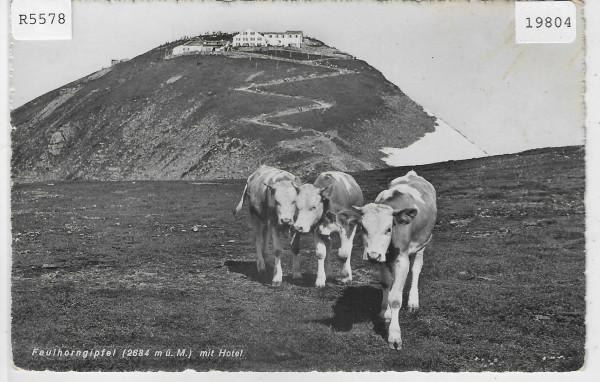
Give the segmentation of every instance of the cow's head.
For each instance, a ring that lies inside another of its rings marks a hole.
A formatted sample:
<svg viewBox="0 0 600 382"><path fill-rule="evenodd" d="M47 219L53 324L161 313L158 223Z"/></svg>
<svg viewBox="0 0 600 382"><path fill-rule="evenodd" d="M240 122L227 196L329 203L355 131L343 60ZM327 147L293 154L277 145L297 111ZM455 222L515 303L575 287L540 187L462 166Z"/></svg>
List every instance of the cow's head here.
<svg viewBox="0 0 600 382"><path fill-rule="evenodd" d="M338 257L343 260L346 260L351 254L352 246L357 227L361 220L361 216L358 212L351 210L341 211L335 215L336 222L340 229L339 233L341 245L338 251Z"/></svg>
<svg viewBox="0 0 600 382"><path fill-rule="evenodd" d="M300 233L306 233L312 230L322 218L326 203L328 203L328 187L319 188L311 184L306 184L299 187L299 191L296 200L296 206L298 210L297 216L294 222L294 229Z"/></svg>
<svg viewBox="0 0 600 382"><path fill-rule="evenodd" d="M294 183L290 181L280 181L272 184L264 184L267 188L268 200L269 206L275 210L277 218L277 224L281 226L292 226L296 212L296 204L295 200L298 194L298 186Z"/></svg>
<svg viewBox="0 0 600 382"><path fill-rule="evenodd" d="M394 226L409 224L413 221L418 212L415 208L411 208L395 210L391 207L385 204L370 203L362 207L353 207L353 211L358 215L362 228L364 251L364 257L371 262L386 262L386 253L391 241Z"/></svg>

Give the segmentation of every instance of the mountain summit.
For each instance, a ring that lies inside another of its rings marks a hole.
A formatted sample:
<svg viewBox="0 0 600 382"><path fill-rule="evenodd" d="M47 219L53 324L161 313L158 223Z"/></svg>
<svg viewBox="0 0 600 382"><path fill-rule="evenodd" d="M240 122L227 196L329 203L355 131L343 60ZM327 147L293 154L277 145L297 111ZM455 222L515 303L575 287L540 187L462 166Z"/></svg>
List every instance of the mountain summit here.
<svg viewBox="0 0 600 382"><path fill-rule="evenodd" d="M436 120L368 64L306 36L301 47L230 47L217 51L182 51L181 45L192 46L203 39L198 37L165 44L130 60L115 62L111 66L43 95L12 112L13 180L21 182L86 179L95 180L190 179L243 178L263 163L289 170L301 176L311 175L324 170L356 171L385 167L381 147L406 147L434 129ZM211 39L204 35L206 41L223 40L221 35Z"/></svg>

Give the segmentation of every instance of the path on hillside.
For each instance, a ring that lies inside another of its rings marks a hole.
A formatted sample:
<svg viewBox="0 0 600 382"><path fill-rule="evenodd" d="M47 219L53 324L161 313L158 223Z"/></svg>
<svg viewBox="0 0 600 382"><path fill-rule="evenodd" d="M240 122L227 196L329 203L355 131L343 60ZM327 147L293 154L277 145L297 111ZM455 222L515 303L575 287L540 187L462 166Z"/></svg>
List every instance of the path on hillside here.
<svg viewBox="0 0 600 382"><path fill-rule="evenodd" d="M273 80L261 83L252 83L247 86L237 88L234 90L260 95L274 96L295 99L302 101L304 105L308 102L309 106L302 106L290 108L283 110L240 119L241 121L248 122L264 126L296 132L301 130L306 131L310 131L319 136L328 136L328 134L314 129L297 127L293 127L286 123L277 123L268 121L268 119L308 112L321 110L319 111L323 112L336 104L319 99L296 95L296 96L287 94L264 90L266 87L290 83L312 80L317 80L323 78L330 78L345 75L359 73L354 70L333 68L317 63L300 60L275 58L276 59L326 68L333 71L329 73L319 74L311 74L303 76L285 77L287 78ZM258 58L269 59L269 56L255 54L251 56L258 56Z"/></svg>
<svg viewBox="0 0 600 382"><path fill-rule="evenodd" d="M348 163L354 163L354 165L366 170L374 169L371 164L354 157L338 147L334 140L338 141L350 146L350 143L340 137L335 130L327 132L305 127L292 126L284 122L275 122L268 119L308 112L318 112L322 113L336 104L332 102L328 102L324 100L300 95L292 95L266 90L267 87L290 83L328 78L332 78L359 73L358 71L339 67L321 62L321 58L312 61L273 57L257 54L245 53L236 57L268 59L283 61L315 67L321 67L331 72L321 74L313 73L306 75L294 76L258 83L252 83L246 86L236 88L235 90L258 95L291 98L303 103L299 106L269 113L265 113L240 119L241 121L267 127L294 132L310 132L313 136L305 136L301 141L287 142L279 142L289 151L314 151L316 145L324 149L320 154L328 157L334 167L341 171L349 171ZM248 76L250 81L258 76Z"/></svg>

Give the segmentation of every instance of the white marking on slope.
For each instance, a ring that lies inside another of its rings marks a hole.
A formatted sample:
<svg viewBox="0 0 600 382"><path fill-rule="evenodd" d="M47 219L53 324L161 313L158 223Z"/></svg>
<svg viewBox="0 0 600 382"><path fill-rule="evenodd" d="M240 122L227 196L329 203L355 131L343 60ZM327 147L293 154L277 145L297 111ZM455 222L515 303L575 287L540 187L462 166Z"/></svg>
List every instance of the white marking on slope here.
<svg viewBox="0 0 600 382"><path fill-rule="evenodd" d="M174 76L170 78L166 81L167 84L171 84L175 82L181 78L183 76L181 75L178 75Z"/></svg>
<svg viewBox="0 0 600 382"><path fill-rule="evenodd" d="M263 72L265 71L262 71L252 74L245 79L245 82L249 82L253 80L257 77L265 73Z"/></svg>

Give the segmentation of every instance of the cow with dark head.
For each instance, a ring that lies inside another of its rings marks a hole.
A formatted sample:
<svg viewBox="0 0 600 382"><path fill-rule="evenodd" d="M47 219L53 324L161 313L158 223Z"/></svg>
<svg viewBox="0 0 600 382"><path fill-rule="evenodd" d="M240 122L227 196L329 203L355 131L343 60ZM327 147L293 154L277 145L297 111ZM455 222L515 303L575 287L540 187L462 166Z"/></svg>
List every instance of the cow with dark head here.
<svg viewBox="0 0 600 382"><path fill-rule="evenodd" d="M340 236L341 245L338 251L338 258L345 262L341 273L343 283L349 283L352 279L352 273L350 265L352 247L358 219L353 216L338 212L349 209L353 205L362 207L363 201L362 191L352 176L341 172L329 171L320 174L313 184L306 184L298 187L298 194L296 201L297 215L293 225L294 230L298 233L312 233L314 238L316 254L318 262L318 269L315 287L325 287L326 278L330 275L331 234L335 233ZM294 237L292 247L294 261L293 266L293 278L301 278L298 251L299 247L298 243L299 237Z"/></svg>

